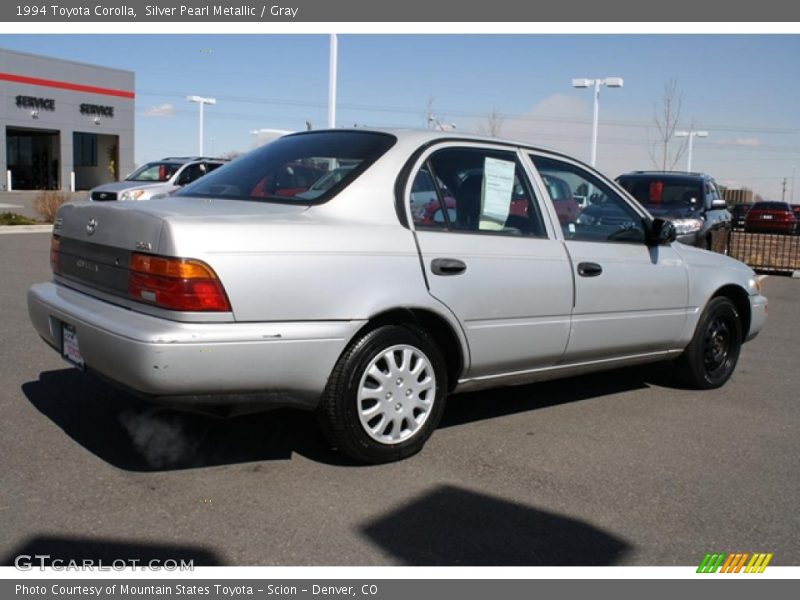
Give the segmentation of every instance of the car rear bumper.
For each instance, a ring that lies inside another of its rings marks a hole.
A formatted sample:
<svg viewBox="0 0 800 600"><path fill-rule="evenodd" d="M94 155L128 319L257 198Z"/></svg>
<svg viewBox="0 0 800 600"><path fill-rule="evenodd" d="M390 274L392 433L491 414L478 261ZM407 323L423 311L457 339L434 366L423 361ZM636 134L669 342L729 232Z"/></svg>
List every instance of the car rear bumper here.
<svg viewBox="0 0 800 600"><path fill-rule="evenodd" d="M63 324L71 325L77 334L79 349L87 369L139 395L175 403L222 403L257 402L277 406L291 405L312 408L316 405L336 361L363 321L332 321L255 323L190 323L170 321L117 306L51 282L34 285L28 292L29 315L33 326L49 345L61 353Z"/></svg>
<svg viewBox="0 0 800 600"><path fill-rule="evenodd" d="M745 225L746 231L760 233L790 233L794 232L797 226L795 223L789 222L757 221L753 222L747 222Z"/></svg>

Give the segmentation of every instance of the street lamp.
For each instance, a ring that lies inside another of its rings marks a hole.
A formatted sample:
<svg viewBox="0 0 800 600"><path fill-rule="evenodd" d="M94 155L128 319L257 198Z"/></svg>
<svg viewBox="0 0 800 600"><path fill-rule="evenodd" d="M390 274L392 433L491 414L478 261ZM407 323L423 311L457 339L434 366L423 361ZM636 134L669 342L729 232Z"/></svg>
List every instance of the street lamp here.
<svg viewBox="0 0 800 600"><path fill-rule="evenodd" d="M687 172L691 172L692 168L693 138L698 137L704 138L709 136L708 131L676 131L674 136L680 138L687 137L689 138L688 149Z"/></svg>
<svg viewBox="0 0 800 600"><path fill-rule="evenodd" d="M604 85L611 88L623 88L623 78L619 77L609 77L604 79L593 79L577 78L572 80L572 86L575 88L585 88L594 87L594 106L591 154L591 164L594 168L596 162L598 130L599 110L599 102L600 86Z"/></svg>
<svg viewBox="0 0 800 600"><path fill-rule="evenodd" d="M438 118L433 115L428 115L428 121L429 125L433 127L434 130L439 131L453 131L457 129L456 123L442 123Z"/></svg>
<svg viewBox="0 0 800 600"><path fill-rule="evenodd" d="M199 156L203 156L204 121L204 104L212 105L216 105L216 98L204 97L193 95L187 96L187 101L199 104Z"/></svg>
<svg viewBox="0 0 800 600"><path fill-rule="evenodd" d="M337 34L330 34L329 59L329 78L328 101L328 128L336 128L336 93L337 79L338 57L338 43Z"/></svg>

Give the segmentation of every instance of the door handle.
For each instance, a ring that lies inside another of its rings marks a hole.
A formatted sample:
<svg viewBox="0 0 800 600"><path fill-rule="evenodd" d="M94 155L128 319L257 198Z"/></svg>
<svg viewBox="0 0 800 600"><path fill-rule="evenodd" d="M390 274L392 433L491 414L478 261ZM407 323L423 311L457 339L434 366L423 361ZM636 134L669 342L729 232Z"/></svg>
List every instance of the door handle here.
<svg viewBox="0 0 800 600"><path fill-rule="evenodd" d="M599 264L591 262L583 262L578 264L577 270L579 275L585 277L592 277L599 276L602 272L602 268Z"/></svg>
<svg viewBox="0 0 800 600"><path fill-rule="evenodd" d="M431 269L434 274L443 276L460 274L466 271L467 265L462 260L451 258L437 258L432 260L431 265Z"/></svg>

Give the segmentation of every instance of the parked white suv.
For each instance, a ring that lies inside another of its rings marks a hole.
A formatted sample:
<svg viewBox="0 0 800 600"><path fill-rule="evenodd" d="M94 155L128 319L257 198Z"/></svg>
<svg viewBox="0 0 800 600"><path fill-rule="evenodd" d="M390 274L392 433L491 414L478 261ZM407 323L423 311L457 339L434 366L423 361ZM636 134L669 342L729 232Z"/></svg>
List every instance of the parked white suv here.
<svg viewBox="0 0 800 600"><path fill-rule="evenodd" d="M120 182L105 184L96 187L90 190L89 199L96 202L111 201L148 200L152 198L168 195L196 180L226 163L226 159L199 157L168 157L161 160L148 163L137 169Z"/></svg>

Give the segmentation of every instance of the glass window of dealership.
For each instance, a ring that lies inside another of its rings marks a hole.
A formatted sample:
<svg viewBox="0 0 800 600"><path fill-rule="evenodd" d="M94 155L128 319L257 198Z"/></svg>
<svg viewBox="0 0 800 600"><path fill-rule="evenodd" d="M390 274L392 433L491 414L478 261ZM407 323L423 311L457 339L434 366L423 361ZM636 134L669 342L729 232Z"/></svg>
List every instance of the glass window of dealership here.
<svg viewBox="0 0 800 600"><path fill-rule="evenodd" d="M0 190L83 190L118 179L134 169L134 98L135 80L133 72L0 49Z"/></svg>

